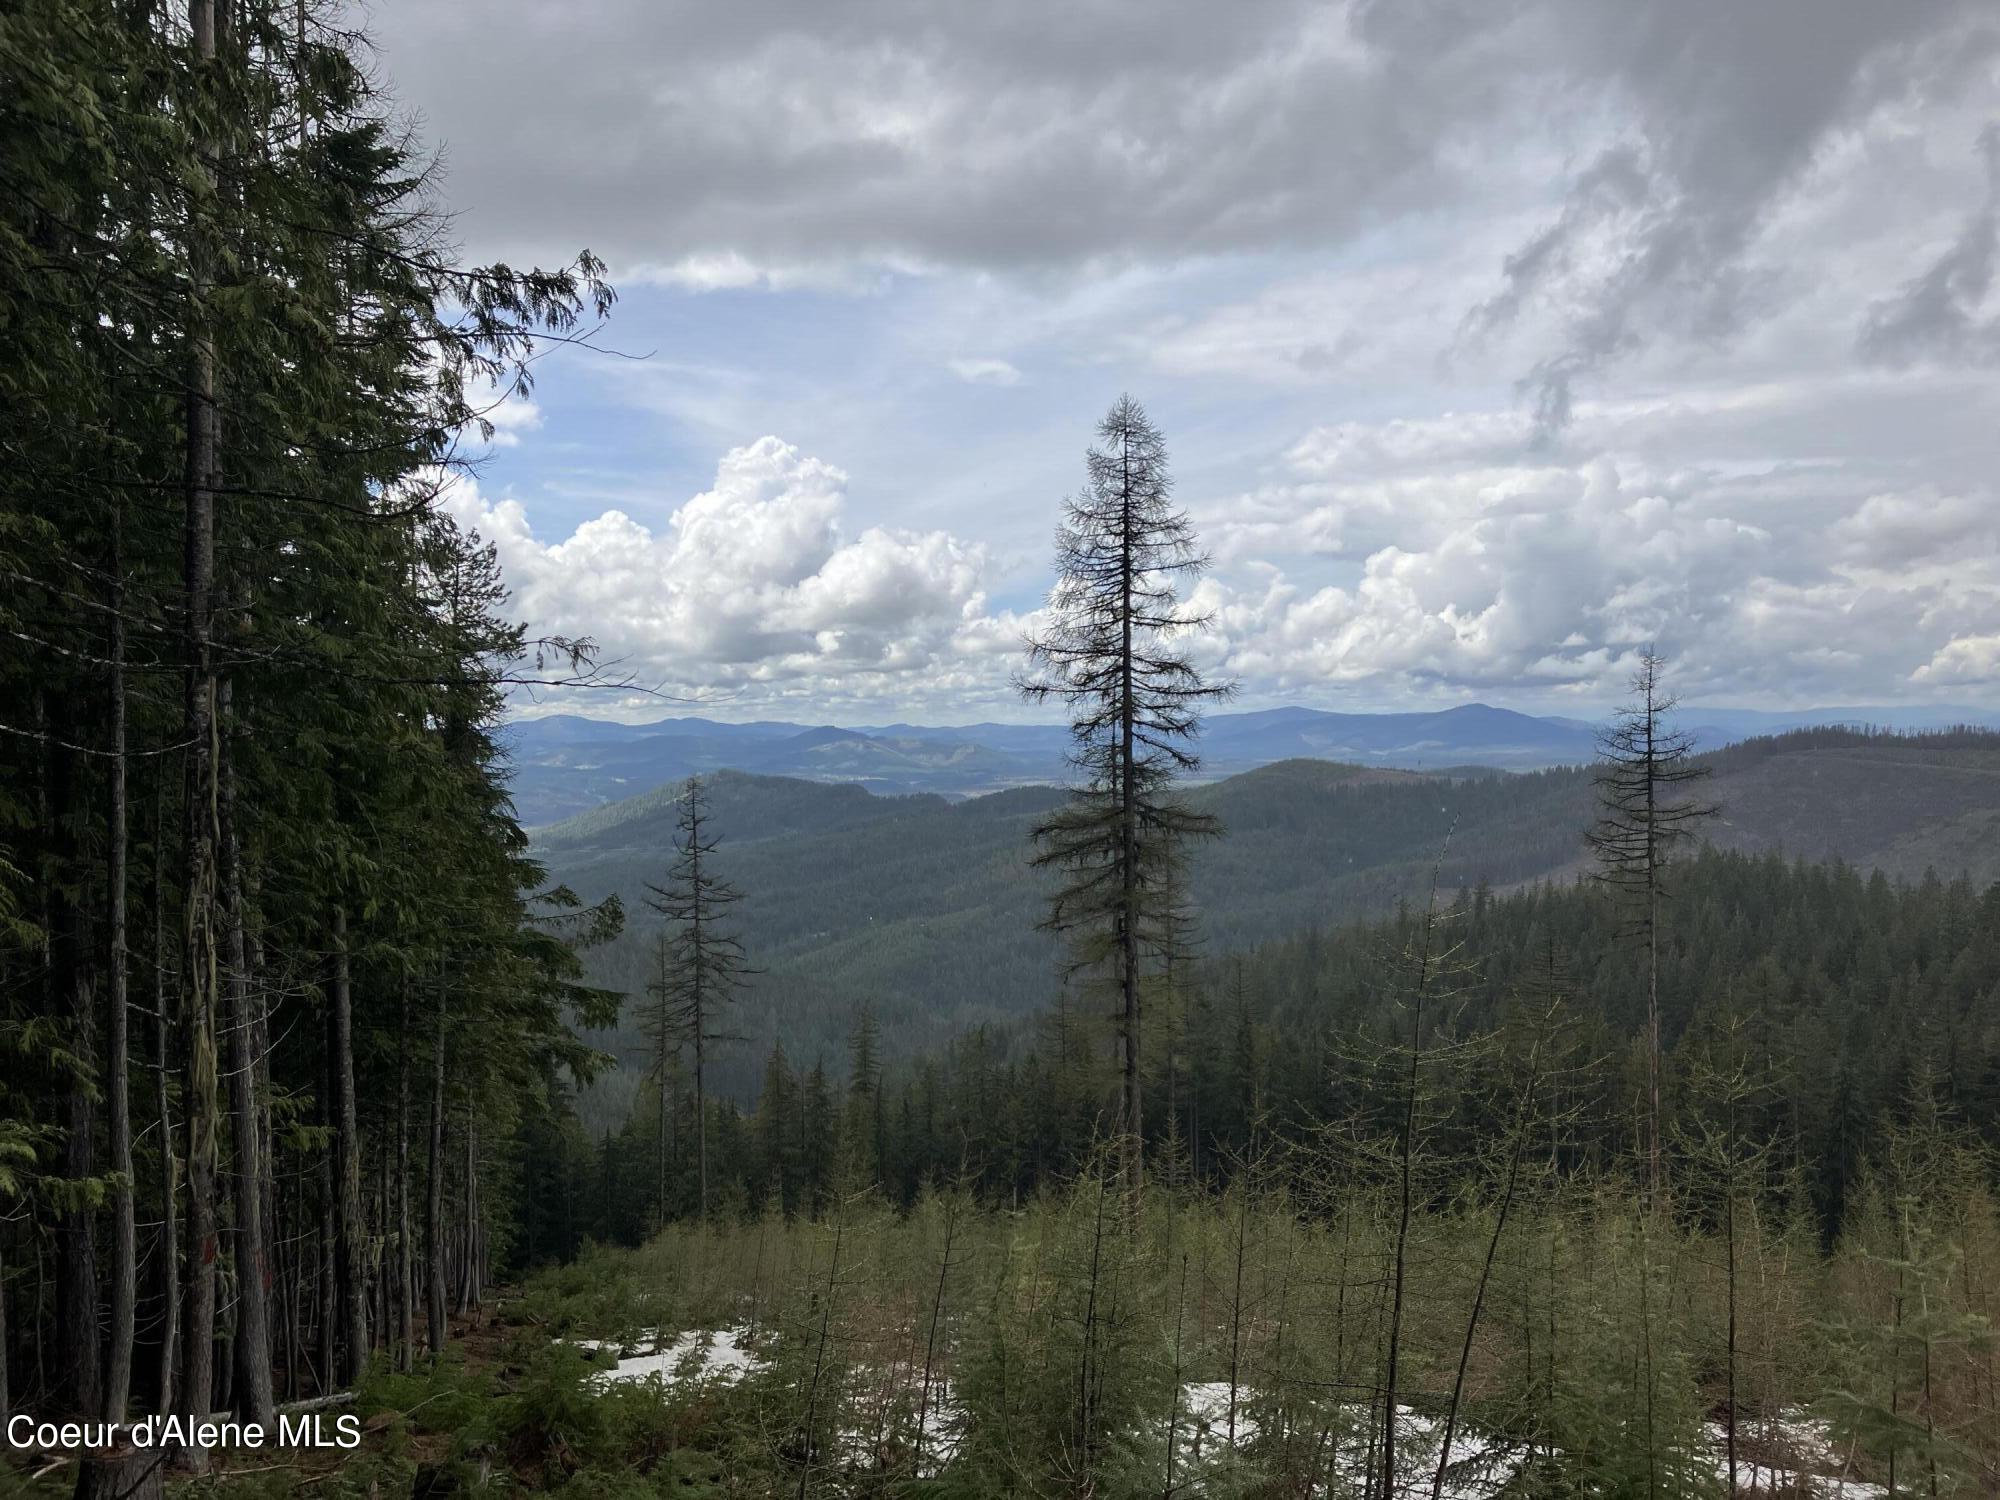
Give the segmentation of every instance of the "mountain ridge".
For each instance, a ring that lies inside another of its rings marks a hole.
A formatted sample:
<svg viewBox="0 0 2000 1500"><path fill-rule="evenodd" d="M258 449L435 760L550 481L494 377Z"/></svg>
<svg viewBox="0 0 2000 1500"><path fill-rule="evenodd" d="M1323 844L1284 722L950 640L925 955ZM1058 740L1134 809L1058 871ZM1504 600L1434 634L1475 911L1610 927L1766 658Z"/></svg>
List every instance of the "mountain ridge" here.
<svg viewBox="0 0 2000 1500"><path fill-rule="evenodd" d="M571 715L511 721L502 731L512 767L511 790L523 825L536 828L694 774L730 769L823 782L851 782L884 793L930 792L954 798L984 795L1013 786L1062 783L1067 777L1068 730L1060 724L876 725L846 726L762 720L737 724L691 715L631 725ZM1199 779L1212 782L1284 759L1304 757L1413 770L1474 766L1516 771L1586 763L1594 757L1597 725L1582 719L1528 714L1479 701L1443 709L1378 714L1342 712L1290 705L1209 716L1198 745L1205 765ZM1792 711L1690 708L1681 710L1681 721L1703 749L1815 725L1858 724L1932 728L1963 722L2000 728L2000 713L1948 706L1916 709L1838 708Z"/></svg>

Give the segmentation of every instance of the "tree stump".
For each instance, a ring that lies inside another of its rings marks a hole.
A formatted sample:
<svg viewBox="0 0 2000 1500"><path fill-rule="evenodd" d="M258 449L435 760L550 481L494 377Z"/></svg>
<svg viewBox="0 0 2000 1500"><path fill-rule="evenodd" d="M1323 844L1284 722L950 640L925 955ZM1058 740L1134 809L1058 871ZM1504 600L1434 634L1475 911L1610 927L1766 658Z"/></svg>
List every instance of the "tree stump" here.
<svg viewBox="0 0 2000 1500"><path fill-rule="evenodd" d="M74 1500L162 1500L169 1455L165 1450L127 1448L80 1454Z"/></svg>

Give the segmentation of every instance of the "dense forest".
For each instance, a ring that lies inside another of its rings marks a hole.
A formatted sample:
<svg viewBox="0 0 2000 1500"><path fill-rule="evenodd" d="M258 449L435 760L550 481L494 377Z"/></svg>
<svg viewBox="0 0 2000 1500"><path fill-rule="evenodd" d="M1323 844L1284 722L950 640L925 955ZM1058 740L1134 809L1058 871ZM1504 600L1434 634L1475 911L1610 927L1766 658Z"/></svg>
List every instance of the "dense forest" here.
<svg viewBox="0 0 2000 1500"><path fill-rule="evenodd" d="M233 1410L268 1423L274 1402L343 1388L379 1353L409 1365L509 1260L517 1134L556 1114L596 1061L572 1028L615 1015L615 1000L582 984L575 946L616 928L616 908L588 910L543 880L513 819L493 738L511 683L590 677L584 643L533 639L510 619L492 552L441 514L437 496L487 404L518 387L542 341L575 339L612 299L591 257L553 272L463 267L449 249L427 162L371 81L371 63L339 8L195 0L185 11L36 0L0 16L0 620L0 1237L0 1410L95 1418Z"/></svg>
<svg viewBox="0 0 2000 1500"><path fill-rule="evenodd" d="M1848 867L1708 851L1682 865L1661 978L1670 1137L1691 1141L1710 1050L1728 1033L1756 1071L1756 1097L1739 1122L1775 1153L1768 1170L1828 1244L1879 1140L1919 1106L2000 1148L2000 888L1935 878L1905 886ZM744 1211L812 1212L827 1205L856 1172L907 1207L927 1184L958 1183L988 1202L1019 1203L1070 1177L1101 1135L1106 1061L1094 1016L1053 1007L1028 1028L977 1028L935 1055L884 1065L879 1017L858 1009L838 1059L794 1058L780 1045L761 1057L763 1084L753 1109L714 1104L721 1173ZM1380 1067L1401 1018L1400 967L1423 922L1414 908L1384 920L1307 932L1230 957L1193 963L1163 997L1146 1055L1154 1148L1175 1151L1186 1180L1225 1185L1261 1147L1306 1143L1328 1128L1378 1127L1393 1099ZM1640 977L1618 902L1584 879L1494 897L1468 892L1439 913L1454 950L1448 1018L1438 1021L1436 1086L1452 1095L1440 1147L1465 1152L1504 1121L1512 1056L1471 1042L1504 1035L1533 996L1562 999L1567 1041L1593 1064L1564 1087L1575 1142L1563 1159L1590 1174L1618 1171L1633 1149ZM623 1136L574 1143L562 1228L568 1249L588 1238L637 1243L654 1223L654 1095L643 1095ZM677 1155L670 1218L691 1201L691 1163ZM681 1093L672 1138L689 1140L691 1099Z"/></svg>

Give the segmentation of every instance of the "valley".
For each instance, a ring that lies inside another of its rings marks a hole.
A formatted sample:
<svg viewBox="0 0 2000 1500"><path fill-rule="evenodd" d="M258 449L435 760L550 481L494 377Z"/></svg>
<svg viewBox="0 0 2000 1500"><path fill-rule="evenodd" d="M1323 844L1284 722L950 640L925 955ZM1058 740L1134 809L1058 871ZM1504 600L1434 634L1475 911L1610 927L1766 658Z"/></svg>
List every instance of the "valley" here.
<svg viewBox="0 0 2000 1500"><path fill-rule="evenodd" d="M873 1008L894 1056L933 1051L974 1025L1015 1023L1056 1000L1061 944L1040 929L1050 881L1028 866L1031 831L1064 800L1054 787L1024 787L955 803L938 795L879 796L857 787L720 770L707 778L721 867L745 893L737 925L757 969L736 1019L746 1038L717 1064L717 1086L746 1103L755 1098L765 1050L780 1036L794 1058L838 1060L856 1007ZM1294 758L1189 790L1189 803L1220 818L1228 833L1190 850L1190 888L1204 952L1214 956L1388 912L1421 899L1436 865L1443 890L1506 889L1582 878L1595 799L1589 768L1418 773ZM1744 742L1714 753L1704 795L1720 809L1702 832L1718 849L1844 862L1912 882L1931 869L1985 883L2000 876L2000 734L1872 735L1817 729ZM592 901L617 893L629 918L619 939L584 956L593 981L635 996L644 993L656 920L643 904L647 882L659 880L673 832L674 788L662 788L538 831L534 848L550 875ZM599 1039L614 1052L628 1052L636 1037L630 1004L621 1030ZM603 1109L635 1086L628 1075L605 1084Z"/></svg>

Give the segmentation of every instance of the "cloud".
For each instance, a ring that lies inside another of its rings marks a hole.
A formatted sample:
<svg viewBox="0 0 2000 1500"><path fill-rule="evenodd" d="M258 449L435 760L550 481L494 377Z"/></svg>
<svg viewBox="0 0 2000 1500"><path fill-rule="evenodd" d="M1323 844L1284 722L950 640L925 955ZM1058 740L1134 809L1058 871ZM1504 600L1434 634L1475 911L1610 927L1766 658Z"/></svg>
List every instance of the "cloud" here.
<svg viewBox="0 0 2000 1500"><path fill-rule="evenodd" d="M1864 358L1899 366L1927 357L1987 366L2000 359L2000 309L1986 310L1994 282L1996 257L2000 257L2000 126L1987 125L1978 142L1985 162L1986 184L1983 200L1970 213L1956 238L1923 273L1910 280L1895 296L1880 300L1872 305L1858 342Z"/></svg>
<svg viewBox="0 0 2000 1500"><path fill-rule="evenodd" d="M1691 698L1793 704L1919 695L2000 680L2000 535L1991 486L1881 488L1862 473L1782 459L1709 468L1657 463L1649 450L1674 448L1683 426L1786 405L1770 392L1719 390L1700 401L1584 403L1558 445L1537 441L1530 415L1506 410L1318 427L1293 444L1272 484L1196 509L1196 522L1220 559L1189 602L1215 622L1193 649L1215 673L1241 679L1249 700L1369 706L1493 695L1591 709L1618 696L1641 648L1657 645L1674 660L1677 688ZM590 635L634 677L692 695L724 695L739 712L808 704L816 715L869 705L952 719L1012 705L1008 680L1035 617L989 605L983 549L948 532L846 527L848 476L770 436L726 453L709 488L680 504L657 529L612 509L553 542L536 536L518 500L489 501L463 482L446 501L456 518L495 541L521 613L543 631Z"/></svg>
<svg viewBox="0 0 2000 1500"><path fill-rule="evenodd" d="M1181 496L1218 563L1202 590L1220 625L1203 659L1244 679L1247 698L1377 706L1478 695L1588 705L1617 697L1638 643L1667 645L1689 694L1774 702L1929 697L1982 685L2000 615L2000 530L1990 436L2000 422L2000 21L1981 0L1826 5L1825 0L1258 0L935 5L601 0L563 12L494 0L479 74L468 74L450 7L412 2L379 11L385 68L447 144L456 227L473 254L547 259L589 242L631 283L616 337L648 362L548 361L536 405L506 413L487 471L534 509L464 491L465 512L498 538L525 614L547 628L586 632L672 684L733 692L739 705L894 703L911 717L1006 711L1020 634L1047 582L1045 533L1102 403L1123 388L1148 401L1172 441ZM773 429L850 464L866 488L771 438ZM652 505L634 474L677 474L677 505ZM576 452L616 480L580 489Z"/></svg>
<svg viewBox="0 0 2000 1500"><path fill-rule="evenodd" d="M524 396L510 395L484 408L484 420L492 427L491 444L496 447L510 448L519 446L523 434L539 429L543 423L543 413L537 404Z"/></svg>
<svg viewBox="0 0 2000 1500"><path fill-rule="evenodd" d="M1550 55L1572 88L1589 90L1608 106L1602 142L1572 177L1558 213L1505 259L1502 290L1474 311L1468 325L1475 334L1506 323L1530 304L1553 308L1562 326L1524 381L1545 429L1568 421L1576 381L1659 336L1718 341L1769 315L1785 294L1785 270L1756 257L1764 233L1843 140L1886 121L1894 129L1914 109L1943 109L1969 88L1991 107L1996 32L1989 14L1976 4L1937 0L1900 6L1826 5L1817 0L1691 0L1603 7L1588 0L1550 0L1531 12L1563 30ZM1406 33L1411 15L1453 8L1453 0L1379 8L1385 26Z"/></svg>
<svg viewBox="0 0 2000 1500"><path fill-rule="evenodd" d="M1772 257L1771 226L1834 165L1865 169L1855 143L1969 139L2000 104L2000 27L1980 0L1828 5L1824 0L1522 0L1507 5L1448 0L1266 0L912 7L910 0L763 0L736 6L609 0L559 16L520 0L493 0L476 71L463 68L461 26L447 5L385 6L373 19L388 69L450 150L457 221L478 252L551 259L588 242L622 272L703 288L867 285L882 272L1078 278L1119 266L1339 248L1388 230L1416 234L1449 209L1488 257L1486 280L1453 312L1475 340L1531 324L1521 366L1545 426L1564 420L1577 382L1655 340L1733 339L1801 293L1795 265ZM1880 298L1867 343L1895 358L1951 305L1965 318L1991 211L1958 248L1913 281L1907 241L1847 320ZM1918 227L1935 172L1874 178L1865 205L1875 228ZM1341 364L1365 328L1314 326L1297 357Z"/></svg>
<svg viewBox="0 0 2000 1500"><path fill-rule="evenodd" d="M1204 519L1228 562L1202 585L1220 632L1203 649L1271 698L1321 699L1328 688L1385 702L1411 695L1453 700L1493 692L1598 703L1616 695L1640 647L1656 643L1674 659L1678 687L1690 696L1799 704L1992 680L1994 629L2000 625L2000 529L1991 485L1949 494L1930 487L1870 492L1859 474L1771 461L1729 470L1652 466L1643 451L1684 413L1584 404L1561 446L1538 444L1524 415L1480 412L1420 422L1338 423L1312 432L1290 452L1291 481L1215 508ZM1286 540L1293 545L1287 564L1260 563Z"/></svg>
<svg viewBox="0 0 2000 1500"><path fill-rule="evenodd" d="M544 226L573 226L620 267L708 268L719 285L742 285L755 271L848 261L880 266L1058 266L1126 254L1235 249L1355 221L1366 203L1429 171L1435 100L1393 110L1395 81L1358 43L1346 11L1301 0L1247 0L1236 6L1030 3L914 11L907 0L715 6L611 0L555 23L519 0L497 0L477 77L465 76L458 23L445 6L385 6L372 20L388 70L454 151L453 194L473 235L511 253L564 254ZM533 112L508 101L535 97Z"/></svg>
<svg viewBox="0 0 2000 1500"><path fill-rule="evenodd" d="M1022 378L1019 370L1007 360L992 358L958 358L947 361L947 368L962 381L971 384L986 384L1002 386L1018 385Z"/></svg>
<svg viewBox="0 0 2000 1500"><path fill-rule="evenodd" d="M494 542L519 614L544 633L592 636L606 656L637 681L685 693L815 694L827 701L859 701L922 690L911 683L921 673L943 681L956 677L955 639L987 629L981 549L941 531L917 532L871 527L849 537L842 528L847 476L769 435L725 454L709 489L682 503L657 531L621 510L605 511L556 542L537 537L518 499L489 500L463 479L448 490L443 504L459 523Z"/></svg>
<svg viewBox="0 0 2000 1500"><path fill-rule="evenodd" d="M1913 674L1916 681L1940 684L1990 684L2000 680L2000 633L1957 638L1949 642Z"/></svg>

